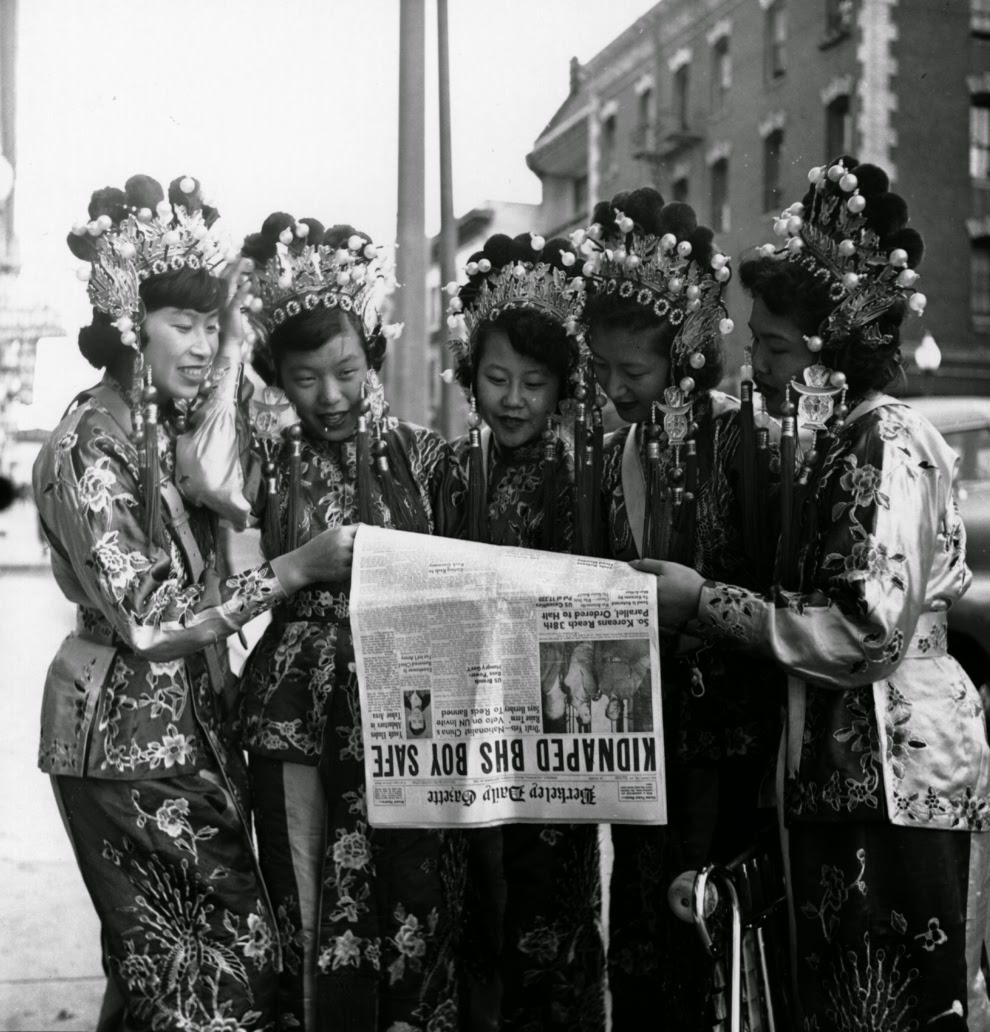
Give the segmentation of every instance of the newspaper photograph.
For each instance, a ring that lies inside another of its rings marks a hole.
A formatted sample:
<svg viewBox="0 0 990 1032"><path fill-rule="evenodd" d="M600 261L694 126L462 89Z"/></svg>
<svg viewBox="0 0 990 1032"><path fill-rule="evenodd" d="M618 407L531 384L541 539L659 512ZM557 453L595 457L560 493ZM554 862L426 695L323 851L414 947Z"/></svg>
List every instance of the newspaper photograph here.
<svg viewBox="0 0 990 1032"><path fill-rule="evenodd" d="M622 562L467 542L361 525L355 540L350 608L360 698L369 821L374 826L488 826L514 822L573 822L667 823L655 580Z"/></svg>

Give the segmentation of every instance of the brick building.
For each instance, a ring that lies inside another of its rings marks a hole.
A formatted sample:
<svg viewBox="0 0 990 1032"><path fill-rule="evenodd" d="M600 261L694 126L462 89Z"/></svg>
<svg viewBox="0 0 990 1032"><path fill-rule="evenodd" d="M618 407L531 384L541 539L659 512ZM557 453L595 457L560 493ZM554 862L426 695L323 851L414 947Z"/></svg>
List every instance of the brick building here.
<svg viewBox="0 0 990 1032"><path fill-rule="evenodd" d="M925 317L905 322L904 353L908 361L925 330L934 335L944 356L936 387L942 391L990 393L990 0L662 0L583 66L572 59L569 93L535 143L526 161L544 184L540 223L548 236L586 223L593 203L636 185L655 185L667 199L686 200L715 231L720 245L738 261L754 245L770 238L770 216L804 193L807 169L845 151L882 165L891 173L893 188L904 195L927 245L920 286L930 297ZM736 349L743 343L747 303L734 283L727 298L737 324Z"/></svg>

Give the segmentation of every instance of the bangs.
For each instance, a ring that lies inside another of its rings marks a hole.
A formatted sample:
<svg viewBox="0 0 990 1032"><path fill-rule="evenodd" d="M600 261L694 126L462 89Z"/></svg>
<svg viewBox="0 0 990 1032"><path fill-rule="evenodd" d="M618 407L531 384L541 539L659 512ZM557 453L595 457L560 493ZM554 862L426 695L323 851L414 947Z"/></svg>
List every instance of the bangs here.
<svg viewBox="0 0 990 1032"><path fill-rule="evenodd" d="M220 309L225 299L226 284L203 269L184 268L150 277L140 285L140 295L146 311L151 312L167 307L172 307L206 313Z"/></svg>

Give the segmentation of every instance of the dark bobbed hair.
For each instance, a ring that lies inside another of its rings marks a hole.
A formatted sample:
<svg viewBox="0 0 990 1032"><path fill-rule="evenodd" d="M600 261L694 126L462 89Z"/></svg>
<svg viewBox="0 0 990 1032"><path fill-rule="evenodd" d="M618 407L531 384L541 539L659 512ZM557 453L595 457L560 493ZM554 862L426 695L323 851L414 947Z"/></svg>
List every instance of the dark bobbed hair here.
<svg viewBox="0 0 990 1032"><path fill-rule="evenodd" d="M634 222L636 235L662 236L669 233L692 244L691 261L707 271L716 249L712 229L698 223L693 207L683 202L666 202L660 192L650 186L618 193L609 201L599 201L593 210L592 221L601 227L603 244L612 247L631 242L633 234L623 234L616 221L615 212L620 211ZM634 298L622 298L617 290L609 293L596 289L591 281L582 318L588 329L589 341L593 348L596 329L622 329L635 333L650 330L660 331L657 340L659 355L672 360L672 346L679 330L666 318L657 316L651 308L637 303ZM699 370L671 366L671 382L675 384L681 376L690 375L695 382L697 392L704 392L717 386L723 376L724 358L720 335L714 334L704 352L706 364Z"/></svg>
<svg viewBox="0 0 990 1032"><path fill-rule="evenodd" d="M829 284L795 262L768 257L760 257L744 261L738 270L742 286L754 299L759 298L774 315L791 320L804 336L821 334L823 325L837 303L829 297ZM889 336L889 343L882 347L869 348L857 331L839 340L824 338L825 343L818 357L822 364L846 375L850 396L857 397L871 390L881 390L901 373L900 329L905 313L904 302L897 302L875 321L882 334Z"/></svg>
<svg viewBox="0 0 990 1032"><path fill-rule="evenodd" d="M140 284L139 294L143 310L146 315L166 307L172 307L206 313L222 308L225 298L226 285L203 268L195 269L184 267L149 277ZM91 365L99 370L116 366L132 355L134 349L124 344L111 316L94 308L91 325L80 328L78 339L79 350Z"/></svg>
<svg viewBox="0 0 990 1032"><path fill-rule="evenodd" d="M328 309L321 306L287 319L272 330L267 342L274 367L273 372L277 374L286 355L292 352L310 352L319 348L332 338L344 333L348 327L357 335L370 368L379 371L384 361L386 351L384 335L378 334L369 342L366 338L359 318L351 312L346 312L339 308Z"/></svg>
<svg viewBox="0 0 990 1032"><path fill-rule="evenodd" d="M476 386L478 370L483 360L484 350L492 333L500 329L505 333L511 346L518 354L541 364L558 380L560 400L566 398L570 391L570 377L577 367L577 349L572 345L564 328L559 322L542 313L529 309L511 309L502 313L498 319L484 321L477 329L475 346L472 350L470 365L463 365L457 368L458 381L464 389L473 390Z"/></svg>

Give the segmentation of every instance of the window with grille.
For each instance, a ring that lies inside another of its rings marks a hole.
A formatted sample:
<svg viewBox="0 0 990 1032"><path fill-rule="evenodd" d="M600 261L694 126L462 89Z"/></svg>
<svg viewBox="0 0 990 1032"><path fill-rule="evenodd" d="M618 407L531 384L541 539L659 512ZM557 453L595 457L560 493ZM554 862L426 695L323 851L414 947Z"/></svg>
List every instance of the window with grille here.
<svg viewBox="0 0 990 1032"><path fill-rule="evenodd" d="M774 211L780 209L783 200L781 179L782 169L783 129L774 129L764 138L763 151L763 207L764 211Z"/></svg>
<svg viewBox="0 0 990 1032"><path fill-rule="evenodd" d="M729 165L727 157L714 162L711 167L711 227L714 232L728 232L730 228L729 193L728 183L729 179Z"/></svg>
<svg viewBox="0 0 990 1032"><path fill-rule="evenodd" d="M766 40L766 63L767 77L772 80L782 78L786 71L786 52L787 38L786 7L785 0L773 0L766 12L765 34Z"/></svg>
<svg viewBox="0 0 990 1032"><path fill-rule="evenodd" d="M972 316L981 320L990 320L990 235L972 240L970 266L971 276L970 307Z"/></svg>
<svg viewBox="0 0 990 1032"><path fill-rule="evenodd" d="M719 111L723 109L728 98L732 82L731 56L729 47L730 43L728 35L724 35L715 41L712 50L712 110Z"/></svg>
<svg viewBox="0 0 990 1032"><path fill-rule="evenodd" d="M690 77L690 63L685 63L676 69L673 76L673 113L676 128L682 130L689 128L689 99Z"/></svg>
<svg viewBox="0 0 990 1032"><path fill-rule="evenodd" d="M850 99L848 95L841 95L834 98L826 107L826 127L825 150L824 158L829 161L843 154L849 154L852 150L852 123L850 105Z"/></svg>
<svg viewBox="0 0 990 1032"><path fill-rule="evenodd" d="M973 179L990 179L990 94L975 94L971 99L970 112L970 174Z"/></svg>

